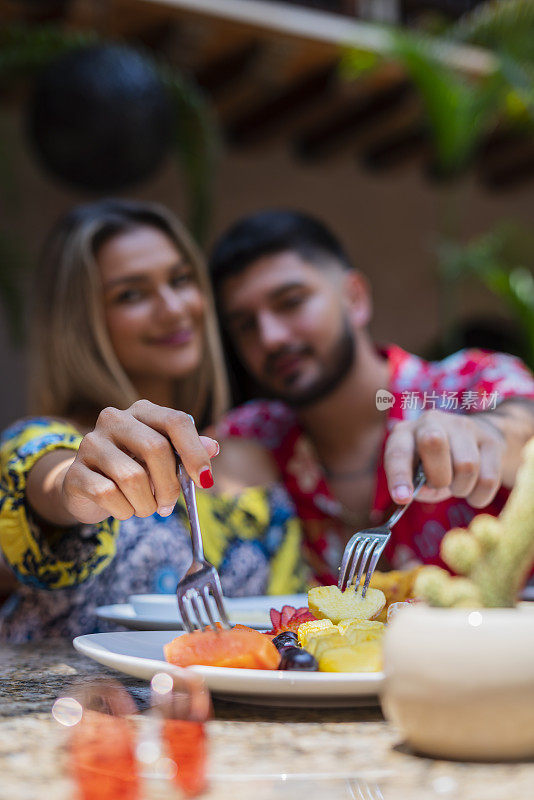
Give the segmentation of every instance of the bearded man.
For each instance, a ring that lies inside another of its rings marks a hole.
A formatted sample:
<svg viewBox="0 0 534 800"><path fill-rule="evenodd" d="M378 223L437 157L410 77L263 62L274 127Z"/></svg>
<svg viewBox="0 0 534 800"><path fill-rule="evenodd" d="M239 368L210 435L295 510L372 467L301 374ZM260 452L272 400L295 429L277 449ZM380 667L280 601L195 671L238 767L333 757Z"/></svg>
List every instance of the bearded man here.
<svg viewBox="0 0 534 800"><path fill-rule="evenodd" d="M337 583L336 569L347 540L354 532L386 520L394 504L405 504L412 498L414 466L421 460L428 483L395 527L385 554L391 566L403 568L419 563L441 564L438 547L445 532L452 527L467 525L476 512L499 513L512 487L523 444L534 434L534 377L520 360L509 355L475 349L463 350L439 362L428 362L392 344L377 347L368 330L373 311L367 277L354 266L339 241L320 221L296 211L267 211L241 219L221 236L212 253L210 266L222 327L234 360L255 383L257 395L268 399L251 401L233 410L219 426L218 438L236 437L260 445L269 458L263 480L282 479L292 497L305 530L306 557L320 583Z"/></svg>

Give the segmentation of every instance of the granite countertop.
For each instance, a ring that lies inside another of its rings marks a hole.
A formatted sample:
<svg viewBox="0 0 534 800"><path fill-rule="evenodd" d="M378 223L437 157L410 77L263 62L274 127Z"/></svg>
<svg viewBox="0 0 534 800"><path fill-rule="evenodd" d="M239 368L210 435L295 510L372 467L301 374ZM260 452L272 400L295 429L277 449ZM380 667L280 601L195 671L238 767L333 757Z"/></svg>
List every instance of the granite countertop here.
<svg viewBox="0 0 534 800"><path fill-rule="evenodd" d="M275 800L411 800L530 800L534 795L534 763L500 764L463 764L418 757L407 750L395 728L384 720L379 708L323 709L264 708L214 700L214 719L208 723L210 788L204 796L207 800ZM106 669L75 652L70 642L47 642L37 645L3 646L0 652L0 800L42 800L44 785L52 800L73 800L77 794L66 768L66 743L69 731L53 720L50 711L55 699L65 693L73 682L113 676L127 688L141 711L148 707L148 684ZM146 780L140 800L177 798L171 784Z"/></svg>

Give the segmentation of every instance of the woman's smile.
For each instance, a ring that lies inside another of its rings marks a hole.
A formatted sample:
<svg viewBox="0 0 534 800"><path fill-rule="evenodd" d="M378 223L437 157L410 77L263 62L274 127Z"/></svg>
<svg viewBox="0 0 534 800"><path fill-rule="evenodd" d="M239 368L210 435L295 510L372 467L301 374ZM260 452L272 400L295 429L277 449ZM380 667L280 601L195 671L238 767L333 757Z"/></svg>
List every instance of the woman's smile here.
<svg viewBox="0 0 534 800"><path fill-rule="evenodd" d="M185 329L180 329L164 336L151 338L149 341L150 344L160 346L182 346L190 343L195 338L195 330L192 328L183 328Z"/></svg>

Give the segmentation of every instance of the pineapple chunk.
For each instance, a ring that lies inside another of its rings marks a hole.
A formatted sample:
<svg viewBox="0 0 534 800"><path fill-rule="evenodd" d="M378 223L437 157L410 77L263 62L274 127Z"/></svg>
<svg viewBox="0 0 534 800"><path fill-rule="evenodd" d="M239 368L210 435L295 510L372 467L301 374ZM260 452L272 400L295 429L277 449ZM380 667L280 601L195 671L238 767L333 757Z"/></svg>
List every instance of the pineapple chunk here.
<svg viewBox="0 0 534 800"><path fill-rule="evenodd" d="M320 671L329 672L374 672L382 670L382 648L380 640L364 642L357 646L336 647L330 650L326 650L318 659Z"/></svg>
<svg viewBox="0 0 534 800"><path fill-rule="evenodd" d="M341 634L350 639L351 644L357 641L367 641L381 637L385 630L385 626L382 622L367 620L346 619L338 623L337 627Z"/></svg>
<svg viewBox="0 0 534 800"><path fill-rule="evenodd" d="M353 647L369 641L381 641L385 627L383 623L375 623L367 621L360 622L356 620L351 620L352 625L341 632L341 625L325 629L317 635L309 637L307 642L306 649L310 652L318 659L326 652L337 647Z"/></svg>
<svg viewBox="0 0 534 800"><path fill-rule="evenodd" d="M313 587L308 593L308 604L311 612L319 619L328 618L335 624L342 620L351 619L368 620L378 615L385 606L385 595L378 589L368 588L365 599L361 595L361 588L357 591L351 585L342 594L337 586L331 586Z"/></svg>
<svg viewBox="0 0 534 800"><path fill-rule="evenodd" d="M324 652L332 650L338 647L344 647L350 644L344 636L340 634L336 626L332 626L331 632L326 631L322 634L309 639L306 649L318 660Z"/></svg>
<svg viewBox="0 0 534 800"><path fill-rule="evenodd" d="M335 628L330 619L321 619L307 622L300 625L298 629L298 640L300 645L305 649L311 638L330 632Z"/></svg>

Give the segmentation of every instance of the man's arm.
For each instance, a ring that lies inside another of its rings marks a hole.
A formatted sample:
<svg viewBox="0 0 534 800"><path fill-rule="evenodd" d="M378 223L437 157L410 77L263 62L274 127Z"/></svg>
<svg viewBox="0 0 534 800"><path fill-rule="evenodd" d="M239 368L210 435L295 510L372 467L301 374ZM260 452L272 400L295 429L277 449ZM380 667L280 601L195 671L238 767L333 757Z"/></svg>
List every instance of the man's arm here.
<svg viewBox="0 0 534 800"><path fill-rule="evenodd" d="M505 401L494 410L463 415L437 410L424 411L416 420L398 422L386 442L384 465L390 493L395 502L407 503L413 491L413 464L420 458L427 477L427 484L417 497L424 502L439 502L452 496L465 498L473 507L481 508L491 502L502 485L509 488L513 485L523 446L534 434L534 401L524 398L512 398Z"/></svg>

